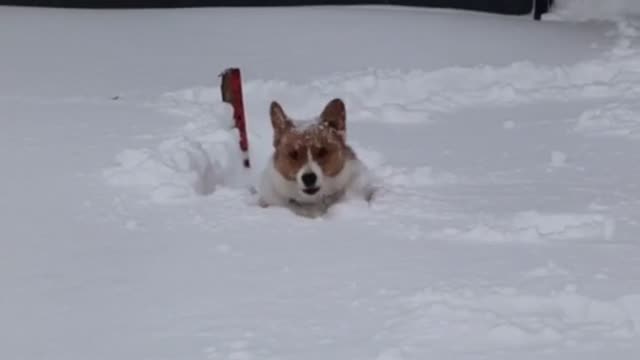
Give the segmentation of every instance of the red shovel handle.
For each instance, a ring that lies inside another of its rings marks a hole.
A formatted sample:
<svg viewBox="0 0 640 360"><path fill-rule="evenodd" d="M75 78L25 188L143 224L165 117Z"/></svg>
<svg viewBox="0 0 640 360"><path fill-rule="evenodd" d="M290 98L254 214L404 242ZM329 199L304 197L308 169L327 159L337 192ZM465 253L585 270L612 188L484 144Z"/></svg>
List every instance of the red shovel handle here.
<svg viewBox="0 0 640 360"><path fill-rule="evenodd" d="M239 145L243 155L243 162L245 169L250 167L249 153L248 152L249 148L243 99L241 75L239 68L229 68L220 74L222 81L221 85L222 101L231 104L233 108L233 115L235 126L238 129L240 138Z"/></svg>

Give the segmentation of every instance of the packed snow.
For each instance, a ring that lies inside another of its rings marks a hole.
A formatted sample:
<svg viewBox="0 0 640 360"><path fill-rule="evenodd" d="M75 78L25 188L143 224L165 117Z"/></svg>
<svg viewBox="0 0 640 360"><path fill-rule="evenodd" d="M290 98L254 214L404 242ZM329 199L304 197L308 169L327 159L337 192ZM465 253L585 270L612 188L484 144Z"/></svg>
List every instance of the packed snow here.
<svg viewBox="0 0 640 360"><path fill-rule="evenodd" d="M215 359L233 360L344 359L398 360L421 359L637 359L640 354L640 105L640 11L634 2L556 1L559 5L539 23L531 19L451 10L392 7L335 7L111 11L2 8L0 15L0 161L3 165L0 246L0 358L68 360ZM334 206L324 218L306 219L280 208L261 208L252 190L273 149L267 105L277 99L294 118L316 117L329 99L341 97L347 106L347 140L382 185L371 204L351 200ZM232 65L242 69L252 168L243 168L230 106L221 102L218 73Z"/></svg>

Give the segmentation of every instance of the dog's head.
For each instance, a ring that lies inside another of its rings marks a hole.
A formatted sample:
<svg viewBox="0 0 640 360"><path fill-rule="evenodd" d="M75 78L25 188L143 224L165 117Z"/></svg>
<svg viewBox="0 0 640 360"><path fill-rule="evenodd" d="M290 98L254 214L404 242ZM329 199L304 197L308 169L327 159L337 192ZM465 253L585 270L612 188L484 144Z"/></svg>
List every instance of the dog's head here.
<svg viewBox="0 0 640 360"><path fill-rule="evenodd" d="M276 170L287 180L297 184L298 191L302 197L311 200L323 192L323 186L341 173L351 153L346 144L346 112L344 102L339 99L334 99L327 104L319 116L309 124L301 125L296 125L277 102L272 102L270 108L270 115L274 133L273 144L275 149L274 162Z"/></svg>

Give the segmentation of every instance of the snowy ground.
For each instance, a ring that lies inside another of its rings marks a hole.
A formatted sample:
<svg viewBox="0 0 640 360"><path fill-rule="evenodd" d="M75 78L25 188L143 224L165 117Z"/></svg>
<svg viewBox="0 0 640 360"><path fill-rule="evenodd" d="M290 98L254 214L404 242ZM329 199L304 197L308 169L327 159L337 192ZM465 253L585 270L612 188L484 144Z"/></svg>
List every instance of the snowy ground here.
<svg viewBox="0 0 640 360"><path fill-rule="evenodd" d="M638 359L640 348L640 18L624 17L616 20L574 21L569 3L541 24L530 19L453 11L400 8L214 9L135 11L87 11L2 8L0 12L0 151L2 204L0 210L0 359L66 360L219 359L239 360L578 359ZM235 132L230 130L229 109L220 102L217 73L228 66L242 66L253 163L261 166L271 150L267 103L276 98L293 116L314 116L331 97L343 97L348 109L348 137L357 152L383 181L385 189L370 208L354 202L337 207L326 219L306 220L279 209L260 209L246 190L260 169L245 174L239 166Z"/></svg>

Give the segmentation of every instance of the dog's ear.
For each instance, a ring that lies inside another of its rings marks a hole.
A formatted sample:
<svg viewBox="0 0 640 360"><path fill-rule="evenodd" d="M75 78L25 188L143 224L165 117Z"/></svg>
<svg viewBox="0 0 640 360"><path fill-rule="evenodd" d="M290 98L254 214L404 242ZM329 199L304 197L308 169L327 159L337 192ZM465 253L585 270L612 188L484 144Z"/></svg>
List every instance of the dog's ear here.
<svg viewBox="0 0 640 360"><path fill-rule="evenodd" d="M270 116L274 134L273 142L275 147L279 143L280 139L284 133L292 127L293 127L293 124L286 114L281 106L277 101L273 101L270 106Z"/></svg>
<svg viewBox="0 0 640 360"><path fill-rule="evenodd" d="M334 129L342 138L344 141L346 134L346 110L344 102L340 98L335 98L328 103L325 107L320 116L321 122L324 125Z"/></svg>

